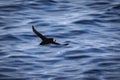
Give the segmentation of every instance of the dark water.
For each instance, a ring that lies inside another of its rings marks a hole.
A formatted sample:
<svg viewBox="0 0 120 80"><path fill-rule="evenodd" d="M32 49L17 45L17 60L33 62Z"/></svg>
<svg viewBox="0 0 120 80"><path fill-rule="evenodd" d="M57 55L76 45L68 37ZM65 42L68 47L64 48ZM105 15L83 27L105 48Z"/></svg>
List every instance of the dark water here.
<svg viewBox="0 0 120 80"><path fill-rule="evenodd" d="M35 1L29 0L0 0L0 80L120 80L120 0L53 0L33 0ZM57 45L38 46L41 40L32 32L31 25L35 25L36 29L48 37L54 37L61 43L69 43L69 46L55 46Z"/></svg>

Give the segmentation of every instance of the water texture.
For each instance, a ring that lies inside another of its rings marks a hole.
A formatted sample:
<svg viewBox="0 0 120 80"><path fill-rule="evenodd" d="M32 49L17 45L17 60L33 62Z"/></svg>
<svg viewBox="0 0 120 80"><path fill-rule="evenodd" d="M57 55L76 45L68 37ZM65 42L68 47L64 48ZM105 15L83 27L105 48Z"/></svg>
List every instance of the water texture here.
<svg viewBox="0 0 120 80"><path fill-rule="evenodd" d="M120 0L33 0L35 1L29 0L0 0L0 80L120 80ZM41 46L38 44L42 41L32 32L32 25L34 25L37 30L48 37L52 37L56 38L58 42L63 43L67 43L70 45L64 46L51 45Z"/></svg>

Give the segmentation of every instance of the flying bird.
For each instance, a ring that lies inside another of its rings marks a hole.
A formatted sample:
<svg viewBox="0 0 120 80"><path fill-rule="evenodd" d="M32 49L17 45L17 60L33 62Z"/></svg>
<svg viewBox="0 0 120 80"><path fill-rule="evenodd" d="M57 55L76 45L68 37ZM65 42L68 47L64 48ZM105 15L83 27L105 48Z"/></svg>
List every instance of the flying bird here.
<svg viewBox="0 0 120 80"><path fill-rule="evenodd" d="M43 41L39 44L41 45L52 44L60 45L60 43L57 43L55 38L48 38L43 35L37 31L34 27L33 25L32 28L33 32ZM66 45L68 44L63 44Z"/></svg>

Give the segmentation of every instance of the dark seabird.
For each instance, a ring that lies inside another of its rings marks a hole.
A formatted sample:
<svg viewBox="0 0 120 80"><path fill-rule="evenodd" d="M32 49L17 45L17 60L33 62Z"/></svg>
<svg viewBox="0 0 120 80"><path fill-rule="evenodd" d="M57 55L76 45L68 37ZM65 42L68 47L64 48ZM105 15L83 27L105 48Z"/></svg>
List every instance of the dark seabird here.
<svg viewBox="0 0 120 80"><path fill-rule="evenodd" d="M48 38L43 35L37 31L34 27L33 25L32 28L32 29L35 34L39 37L41 38L42 42L41 41L40 45L52 44L61 45L55 41L57 40L53 38ZM64 45L66 45L65 43Z"/></svg>

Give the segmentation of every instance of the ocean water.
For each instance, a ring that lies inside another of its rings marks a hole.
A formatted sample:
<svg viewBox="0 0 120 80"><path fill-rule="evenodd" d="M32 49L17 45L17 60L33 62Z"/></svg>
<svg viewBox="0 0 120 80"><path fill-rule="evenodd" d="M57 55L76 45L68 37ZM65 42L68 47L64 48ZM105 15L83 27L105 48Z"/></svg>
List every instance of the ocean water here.
<svg viewBox="0 0 120 80"><path fill-rule="evenodd" d="M0 80L120 80L120 0L32 0L0 0ZM65 46L57 45L53 45L53 44L42 46L38 44L42 41L32 32L32 25L34 25L37 30L48 37L52 37L56 38L59 43L67 43L70 45Z"/></svg>

